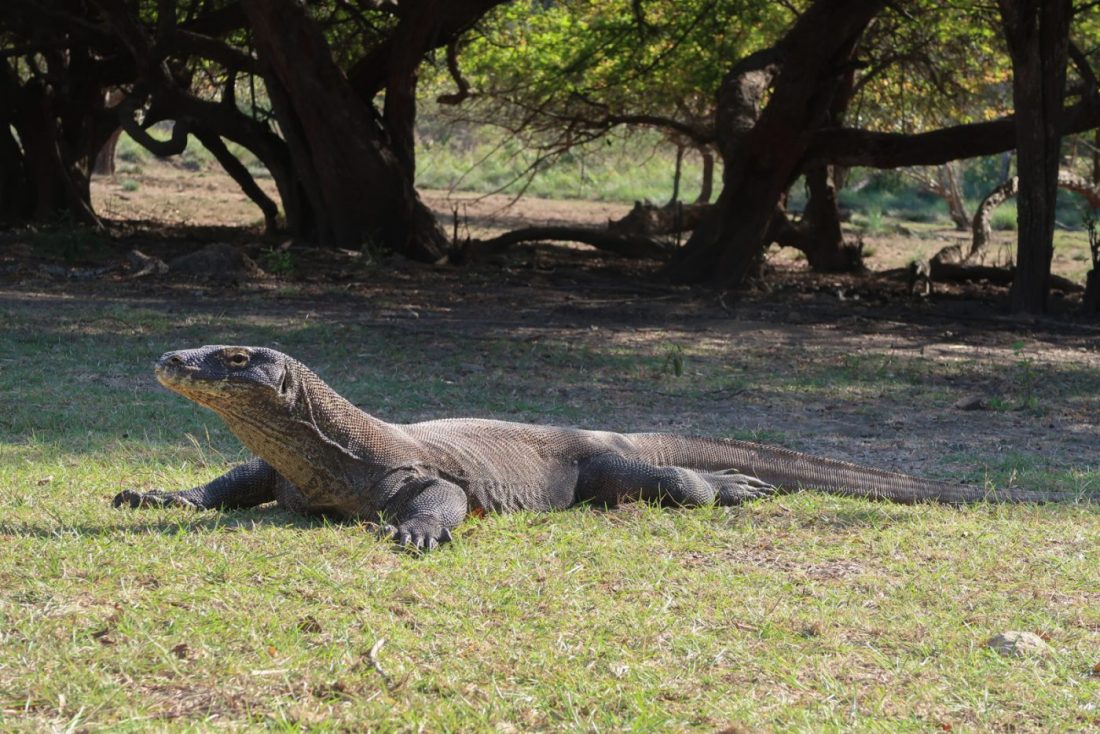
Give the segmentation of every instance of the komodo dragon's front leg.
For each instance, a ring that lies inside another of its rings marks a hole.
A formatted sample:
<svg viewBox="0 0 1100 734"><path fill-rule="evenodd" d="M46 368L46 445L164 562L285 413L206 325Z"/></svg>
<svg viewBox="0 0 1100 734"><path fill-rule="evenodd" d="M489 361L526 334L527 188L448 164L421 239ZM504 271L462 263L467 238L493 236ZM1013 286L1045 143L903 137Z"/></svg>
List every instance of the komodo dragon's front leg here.
<svg viewBox="0 0 1100 734"><path fill-rule="evenodd" d="M448 480L416 473L396 472L380 482L377 488L382 499L381 516L383 523L381 534L410 549L430 550L453 539L450 531L464 519L468 510L468 498L462 488Z"/></svg>
<svg viewBox="0 0 1100 734"><path fill-rule="evenodd" d="M143 507L184 506L202 509L222 509L247 508L275 500L277 485L282 479L264 459L254 458L206 484L182 491L172 492L159 491L143 492L132 490L125 490L116 495L113 501L114 508L127 505L134 508Z"/></svg>

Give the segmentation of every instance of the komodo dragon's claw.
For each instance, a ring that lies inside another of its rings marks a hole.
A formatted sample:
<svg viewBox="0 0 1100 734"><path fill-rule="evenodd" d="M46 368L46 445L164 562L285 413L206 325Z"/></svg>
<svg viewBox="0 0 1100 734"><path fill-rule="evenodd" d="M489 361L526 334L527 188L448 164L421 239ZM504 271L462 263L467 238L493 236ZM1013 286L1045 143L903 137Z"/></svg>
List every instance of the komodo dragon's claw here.
<svg viewBox="0 0 1100 734"><path fill-rule="evenodd" d="M435 549L453 539L449 528L432 528L425 525L425 523L413 520L398 527L387 524L380 527L376 532L380 540L392 540L402 549L414 552L421 552Z"/></svg>
<svg viewBox="0 0 1100 734"><path fill-rule="evenodd" d="M719 506L729 506L738 505L748 501L765 498L773 495L778 491L776 487L755 477L738 473L734 471L725 471L723 472L716 472L718 493L717 499Z"/></svg>
<svg viewBox="0 0 1100 734"><path fill-rule="evenodd" d="M115 496L112 507L118 508L127 505L131 508L166 507L196 507L196 505L188 500L173 494L163 494L155 492L142 492L134 490L124 490Z"/></svg>

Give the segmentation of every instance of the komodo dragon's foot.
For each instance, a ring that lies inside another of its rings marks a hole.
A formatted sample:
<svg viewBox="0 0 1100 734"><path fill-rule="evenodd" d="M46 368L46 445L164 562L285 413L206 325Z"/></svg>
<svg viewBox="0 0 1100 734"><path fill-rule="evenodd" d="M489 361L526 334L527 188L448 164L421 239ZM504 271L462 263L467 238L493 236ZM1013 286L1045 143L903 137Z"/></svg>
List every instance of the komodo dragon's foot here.
<svg viewBox="0 0 1100 734"><path fill-rule="evenodd" d="M191 507L197 509L198 505L176 493L158 492L142 492L134 490L124 490L116 495L112 504L116 508L126 505L132 508Z"/></svg>
<svg viewBox="0 0 1100 734"><path fill-rule="evenodd" d="M451 531L433 518L414 518L395 526L387 524L378 529L378 536L383 539L393 539L401 549L412 551L426 551L436 549L439 545L452 541Z"/></svg>
<svg viewBox="0 0 1100 734"><path fill-rule="evenodd" d="M777 493L778 489L774 486L755 477L730 471L710 473L705 475L712 485L716 487L718 491L716 501L719 506L734 506L750 501L769 497Z"/></svg>

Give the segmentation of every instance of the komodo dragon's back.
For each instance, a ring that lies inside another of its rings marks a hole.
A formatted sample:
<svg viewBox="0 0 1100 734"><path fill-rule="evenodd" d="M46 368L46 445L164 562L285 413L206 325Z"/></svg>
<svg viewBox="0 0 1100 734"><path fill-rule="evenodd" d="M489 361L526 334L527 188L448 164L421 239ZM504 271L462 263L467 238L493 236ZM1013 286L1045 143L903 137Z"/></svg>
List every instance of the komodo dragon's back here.
<svg viewBox="0 0 1100 734"><path fill-rule="evenodd" d="M1074 501L1075 494L1008 489L990 493L979 487L928 480L750 442L650 433L617 433L469 418L438 420L406 425L384 423L342 398L303 364L271 348L214 345L166 353L156 364L156 377L166 387L216 412L256 457L204 485L176 492L126 490L115 497L115 506L249 507L274 500L296 511L378 519L399 544L427 549L451 539L451 530L471 511L555 510L586 501L611 505L633 499L682 506L710 504L732 505L778 493L806 489L899 502L933 501L953 504L980 501L1035 502Z"/></svg>

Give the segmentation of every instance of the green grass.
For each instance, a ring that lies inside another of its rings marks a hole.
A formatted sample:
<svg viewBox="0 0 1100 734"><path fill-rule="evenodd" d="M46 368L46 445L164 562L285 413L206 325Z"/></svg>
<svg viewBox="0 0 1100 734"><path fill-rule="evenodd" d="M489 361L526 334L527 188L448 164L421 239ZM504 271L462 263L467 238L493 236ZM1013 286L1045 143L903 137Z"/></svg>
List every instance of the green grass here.
<svg viewBox="0 0 1100 734"><path fill-rule="evenodd" d="M417 155L417 186L431 189L450 189L483 193L500 192L514 194L524 191L527 195L550 198L627 202L646 200L661 203L668 201L672 193L675 150L653 134L640 133L628 138L608 137L604 143L579 148L533 168L538 155L517 140L500 141L500 132L474 129L468 137L436 139L420 136ZM684 163L680 198L686 201L694 200L701 185L701 163L697 156L687 154Z"/></svg>
<svg viewBox="0 0 1100 734"><path fill-rule="evenodd" d="M809 406L851 401L944 410L958 381L989 379L990 363L835 351L813 343L782 348L672 335L639 342L633 330L603 331L588 342L563 333L531 341L489 331L474 339L460 329L423 332L318 314L317 305L302 299L303 309L245 295L190 317L173 307L62 303L51 309L7 307L0 330L0 505L0 730L179 731L222 729L432 731L898 731L1082 731L1096 725L1100 681L1088 672L1100 659L1100 583L1095 556L1100 537L1095 506L973 507L896 506L801 494L735 509L666 510L649 507L492 516L462 524L452 547L420 559L396 553L361 526L310 520L269 508L223 513L112 510L108 500L122 487L185 486L210 479L245 455L217 417L155 386L149 363L165 349L204 343L264 343L304 357L344 395L392 420L464 414L618 427L657 411L692 417L711 434L731 408L792 399ZM1096 409L1100 375L1035 359L1020 343L1005 344L1005 389L1033 372L1034 414ZM1096 492L1097 473L1053 469L1039 451L977 457L961 435L959 451L942 459L945 470L965 479L975 462L998 484L1013 475L1049 486ZM1043 633L1055 651L1048 659L1003 659L981 646L987 637L1010 628ZM779 429L725 433L784 444L801 439ZM405 302L400 292L371 300L371 310Z"/></svg>
<svg viewBox="0 0 1100 734"><path fill-rule="evenodd" d="M1014 201L1007 201L997 208L993 213L990 220L990 225L992 229L999 231L1014 231L1018 228L1017 219L1017 208Z"/></svg>

